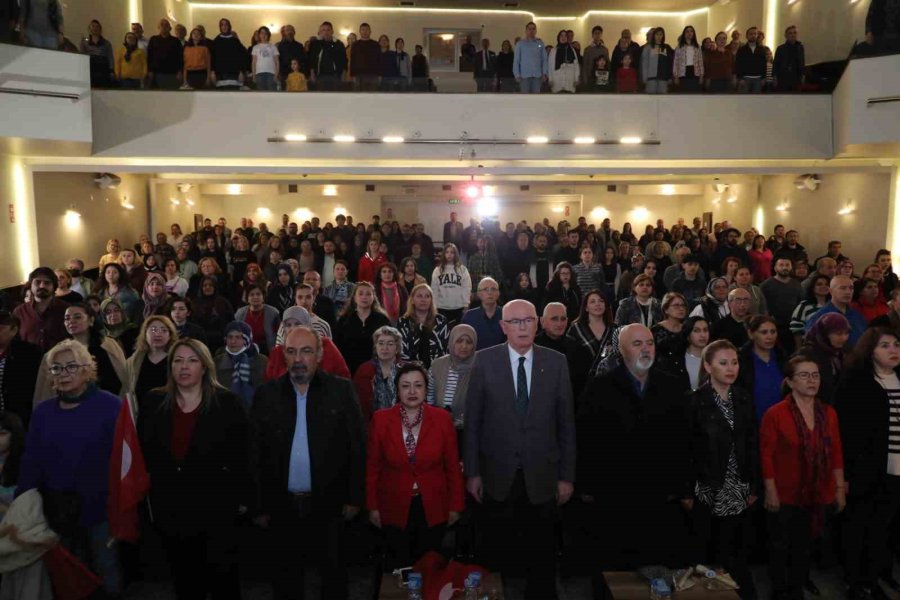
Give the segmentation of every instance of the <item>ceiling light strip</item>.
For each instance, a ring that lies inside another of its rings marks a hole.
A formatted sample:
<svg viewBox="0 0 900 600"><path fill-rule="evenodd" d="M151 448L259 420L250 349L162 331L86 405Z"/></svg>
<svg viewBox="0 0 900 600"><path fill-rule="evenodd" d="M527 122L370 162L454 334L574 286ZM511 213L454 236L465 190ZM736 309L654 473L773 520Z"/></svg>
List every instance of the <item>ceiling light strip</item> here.
<svg viewBox="0 0 900 600"><path fill-rule="evenodd" d="M481 139L477 138L455 139L434 139L413 138L404 140L402 144L469 145L560 145L660 145L662 141L642 139L638 141L629 141L629 138L613 139L596 139L589 144L581 138L571 139L550 139L530 142L526 139ZM385 141L385 138L355 138L355 144L386 144L397 145L402 142ZM305 139L303 143L337 143L333 137L310 137ZM267 137L267 142L274 143L281 143L297 141L284 136Z"/></svg>

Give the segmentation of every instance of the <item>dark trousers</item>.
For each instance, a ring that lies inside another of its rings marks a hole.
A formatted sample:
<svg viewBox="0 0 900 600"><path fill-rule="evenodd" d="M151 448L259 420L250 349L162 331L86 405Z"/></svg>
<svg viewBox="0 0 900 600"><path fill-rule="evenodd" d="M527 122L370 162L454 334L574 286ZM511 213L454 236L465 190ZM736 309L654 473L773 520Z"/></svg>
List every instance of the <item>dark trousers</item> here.
<svg viewBox="0 0 900 600"><path fill-rule="evenodd" d="M465 309L459 308L461 309L438 309L438 312L444 316L446 320L448 330L452 329L452 327L459 323L461 319Z"/></svg>
<svg viewBox="0 0 900 600"><path fill-rule="evenodd" d="M890 573L892 564L891 552L888 545L892 521L900 510L900 477L887 476L887 480L871 493L860 496L851 496L844 514L843 540L845 555L845 572L848 585L871 587L877 585L877 577Z"/></svg>
<svg viewBox="0 0 900 600"><path fill-rule="evenodd" d="M700 92L700 80L695 74L694 67L690 66L685 69L685 75L679 79L677 91L684 93L696 93Z"/></svg>
<svg viewBox="0 0 900 600"><path fill-rule="evenodd" d="M229 531L214 535L208 532L176 533L163 533L166 556L172 573L176 600L205 600L210 593L212 600L239 600L241 596L239 575L235 549L233 545L237 535L233 527Z"/></svg>
<svg viewBox="0 0 900 600"><path fill-rule="evenodd" d="M698 554L698 561L706 565L721 565L730 573L740 587L740 595L743 600L754 600L757 595L748 563L748 554L752 539L750 511L746 509L741 515L722 517L713 515L710 508L700 502L696 502L690 516Z"/></svg>
<svg viewBox="0 0 900 600"><path fill-rule="evenodd" d="M802 588L808 577L812 536L810 512L804 508L782 504L778 512L767 514L767 527L769 535L769 572L774 594L788 594L792 597L803 598Z"/></svg>
<svg viewBox="0 0 900 600"><path fill-rule="evenodd" d="M340 91L342 83L341 77L338 75L320 75L316 77L315 89L318 91Z"/></svg>
<svg viewBox="0 0 900 600"><path fill-rule="evenodd" d="M478 92L492 92L496 91L495 81L493 77L489 78L484 77L475 79Z"/></svg>
<svg viewBox="0 0 900 600"><path fill-rule="evenodd" d="M556 587L555 526L557 516L556 503L552 501L541 504L532 504L528 497L523 472L518 470L506 501L498 501L485 494L480 522L484 560L492 568L506 573L514 566L525 570L527 583L525 593L526 600L553 600L557 598Z"/></svg>
<svg viewBox="0 0 900 600"><path fill-rule="evenodd" d="M380 78L376 75L360 75L355 77L355 85L356 91L369 92L378 91L379 89Z"/></svg>
<svg viewBox="0 0 900 600"><path fill-rule="evenodd" d="M411 566L423 555L429 551L440 552L441 546L446 528L444 523L429 528L421 496L415 496L411 503L406 527L385 526L384 531L386 543L386 571L391 572L395 569Z"/></svg>
<svg viewBox="0 0 900 600"><path fill-rule="evenodd" d="M321 600L346 600L348 596L348 577L343 548L344 522L340 515L319 514L311 508L311 498L292 498L293 510L274 515L271 524L273 539L273 596L275 600L304 600L304 570L307 565L315 564L319 566L322 575Z"/></svg>

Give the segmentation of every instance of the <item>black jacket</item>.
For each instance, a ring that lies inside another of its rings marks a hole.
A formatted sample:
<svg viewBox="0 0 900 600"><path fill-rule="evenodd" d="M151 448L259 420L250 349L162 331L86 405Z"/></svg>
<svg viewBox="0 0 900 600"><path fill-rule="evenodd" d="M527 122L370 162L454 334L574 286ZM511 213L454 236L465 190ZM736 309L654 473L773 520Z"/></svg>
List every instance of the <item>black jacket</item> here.
<svg viewBox="0 0 900 600"><path fill-rule="evenodd" d="M279 69L281 77L286 77L291 71L291 63L295 58L299 64L301 73L308 73L308 66L303 44L295 40L294 41L282 40L276 45L279 53Z"/></svg>
<svg viewBox="0 0 900 600"><path fill-rule="evenodd" d="M208 531L232 525L241 506L250 506L254 496L249 469L250 446L248 417L239 398L226 389L218 389L208 408L198 416L188 452L183 462L176 461L171 452L172 412L164 402L165 393L151 391L143 404L148 407L138 414L138 431L147 469L151 478L150 503L155 523L165 531L174 532Z"/></svg>
<svg viewBox="0 0 900 600"><path fill-rule="evenodd" d="M735 75L739 78L750 76L755 77L765 77L767 69L767 56L766 47L757 43L754 51L749 44L742 45L736 54L735 60L734 71ZM721 262L714 266L720 267Z"/></svg>
<svg viewBox="0 0 900 600"><path fill-rule="evenodd" d="M715 402L715 392L708 383L688 395L692 476L690 483L699 482L717 490L723 486L731 451L733 445L741 479L751 484L751 493L759 496L761 479L759 461L758 428L752 396L740 387L732 386L732 395L734 411L734 429L730 427Z"/></svg>
<svg viewBox="0 0 900 600"><path fill-rule="evenodd" d="M334 40L330 42L323 40L317 40L311 43L308 56L309 66L309 70L317 76L340 76L347 68L347 59L346 50L344 44L338 40ZM348 242L352 242L352 235L344 240Z"/></svg>
<svg viewBox="0 0 900 600"><path fill-rule="evenodd" d="M835 403L839 421L844 460L845 478L849 484L849 494L859 497L872 496L887 476L887 465L890 415L890 406L886 391L875 379L871 369L855 369L846 373L835 392Z"/></svg>
<svg viewBox="0 0 900 600"><path fill-rule="evenodd" d="M372 358L373 354L373 344L372 335L380 327L390 325L390 321L384 314L373 311L364 325L355 311L339 319L333 329L334 341L347 363L351 374L363 363Z"/></svg>
<svg viewBox="0 0 900 600"><path fill-rule="evenodd" d="M317 371L310 384L307 395L307 421L311 469L313 509L322 516L339 516L344 505L363 506L365 482L365 429L362 414L353 386L349 380L333 376ZM258 388L255 395L250 417L252 432L252 471L257 479L258 496L253 509L259 514L278 514L291 510L291 496L288 490L290 458L297 416L296 394L289 377L285 375Z"/></svg>
<svg viewBox="0 0 900 600"><path fill-rule="evenodd" d="M652 367L642 396L638 395L625 365L588 382L578 404L578 469L577 482L584 493L596 496L599 504L601 496L617 507L660 505L673 498L689 497L690 465L686 402L684 394L687 390L681 380L656 366Z"/></svg>
<svg viewBox="0 0 900 600"><path fill-rule="evenodd" d="M13 412L20 417L27 431L32 409L32 403L38 374L43 356L43 351L37 346L24 341L17 335L11 342L6 355L6 359L0 391L0 410Z"/></svg>
<svg viewBox="0 0 900 600"><path fill-rule="evenodd" d="M487 67L485 70L484 65L485 61L484 56L485 51L483 50L476 53L473 60L474 66L474 77L477 79L481 78L486 79L492 79L495 77L497 69L497 54L493 51L487 50Z"/></svg>
<svg viewBox="0 0 900 600"><path fill-rule="evenodd" d="M247 65L248 55L247 50L236 36L226 37L220 35L215 38L212 47L212 68L218 79L237 77L238 73L247 70Z"/></svg>

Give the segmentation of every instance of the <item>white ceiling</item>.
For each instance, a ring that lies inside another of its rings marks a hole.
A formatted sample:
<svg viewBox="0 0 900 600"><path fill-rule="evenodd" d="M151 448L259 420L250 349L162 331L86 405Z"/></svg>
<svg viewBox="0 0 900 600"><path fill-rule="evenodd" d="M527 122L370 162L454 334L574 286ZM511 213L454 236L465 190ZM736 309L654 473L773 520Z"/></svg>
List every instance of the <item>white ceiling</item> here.
<svg viewBox="0 0 900 600"><path fill-rule="evenodd" d="M567 0L518 0L518 6L505 6L517 0L413 0L415 8L434 8L512 10L529 11L538 16L581 15L590 10L667 11L683 12L712 5L716 0ZM400 0L318 0L309 4L320 6L377 6L396 7L401 6ZM221 4L243 4L294 5L296 0L215 0ZM201 4L208 0L200 0Z"/></svg>

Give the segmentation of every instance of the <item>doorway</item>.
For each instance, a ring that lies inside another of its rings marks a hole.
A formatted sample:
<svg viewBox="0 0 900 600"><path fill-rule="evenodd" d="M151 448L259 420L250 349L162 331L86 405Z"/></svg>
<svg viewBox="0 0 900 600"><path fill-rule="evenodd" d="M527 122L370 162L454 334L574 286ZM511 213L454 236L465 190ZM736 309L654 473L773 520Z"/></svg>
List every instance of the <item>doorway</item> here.
<svg viewBox="0 0 900 600"><path fill-rule="evenodd" d="M471 72L474 68L471 59L480 47L482 33L481 29L425 29L426 51L429 61L430 69L435 72ZM475 50L471 52L471 56L462 54L464 50L469 43L468 38Z"/></svg>

